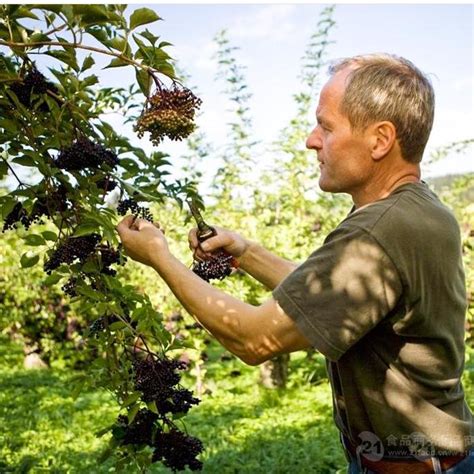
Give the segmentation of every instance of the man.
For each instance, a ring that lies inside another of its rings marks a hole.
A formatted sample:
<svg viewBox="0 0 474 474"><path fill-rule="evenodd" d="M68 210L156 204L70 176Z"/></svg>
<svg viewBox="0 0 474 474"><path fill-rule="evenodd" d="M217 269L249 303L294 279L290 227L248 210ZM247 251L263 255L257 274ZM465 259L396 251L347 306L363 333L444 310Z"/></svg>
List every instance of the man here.
<svg viewBox="0 0 474 474"><path fill-rule="evenodd" d="M317 125L307 140L307 148L316 151L321 171L319 183L322 191L350 193L355 204L350 213L326 239L324 245L313 252L301 266L274 255L236 233L220 228L216 236L199 245L195 229L189 233L190 246L199 260L209 258L210 253L221 247L238 259L242 268L273 291L271 299L257 307L242 302L202 281L170 253L162 232L150 223L127 216L117 228L129 256L156 269L186 309L227 348L248 364L256 365L275 356L313 346L326 357L333 394L334 416L350 463L349 472L405 473L474 473L473 431L473 420L460 383L464 357L464 332L466 301L459 229L454 217L420 179L420 162L434 119L434 92L428 79L409 61L392 55L380 54L347 58L330 67L331 78L322 89L316 113Z"/></svg>

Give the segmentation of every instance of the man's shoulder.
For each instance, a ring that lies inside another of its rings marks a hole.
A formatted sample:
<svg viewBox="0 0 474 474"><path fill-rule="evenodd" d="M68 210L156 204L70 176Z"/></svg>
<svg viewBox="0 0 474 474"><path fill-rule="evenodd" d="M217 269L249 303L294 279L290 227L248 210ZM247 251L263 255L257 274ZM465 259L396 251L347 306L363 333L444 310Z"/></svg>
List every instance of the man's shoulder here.
<svg viewBox="0 0 474 474"><path fill-rule="evenodd" d="M429 236L434 234L458 233L458 225L453 214L438 198L425 183L411 183L397 188L391 195L353 212L339 225L343 228L358 228L362 231L369 233L375 238L382 237L405 238L429 240Z"/></svg>

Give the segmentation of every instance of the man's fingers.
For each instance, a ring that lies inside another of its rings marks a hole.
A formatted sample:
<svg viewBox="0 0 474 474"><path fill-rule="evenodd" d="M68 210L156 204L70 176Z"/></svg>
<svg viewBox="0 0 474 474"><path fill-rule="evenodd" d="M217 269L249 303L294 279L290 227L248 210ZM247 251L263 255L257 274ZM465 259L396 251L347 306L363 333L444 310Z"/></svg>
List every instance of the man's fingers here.
<svg viewBox="0 0 474 474"><path fill-rule="evenodd" d="M203 261L208 260L211 258L211 254L209 253L203 252L199 247L194 249L193 250L193 255L195 259Z"/></svg>
<svg viewBox="0 0 474 474"><path fill-rule="evenodd" d="M229 244L230 240L228 236L224 234L218 234L214 236L207 239L199 244L200 248L205 252L211 252L223 247Z"/></svg>
<svg viewBox="0 0 474 474"><path fill-rule="evenodd" d="M197 236L197 230L198 229L194 228L189 231L188 236L189 248L194 251L199 246L199 242Z"/></svg>
<svg viewBox="0 0 474 474"><path fill-rule="evenodd" d="M134 220L134 216L130 215L124 217L117 226L116 229L120 236L121 235L125 232L123 231L130 229L131 225L133 225Z"/></svg>
<svg viewBox="0 0 474 474"><path fill-rule="evenodd" d="M161 227L160 223L156 222L154 222L153 225L157 228L164 234L165 234L165 229Z"/></svg>
<svg viewBox="0 0 474 474"><path fill-rule="evenodd" d="M163 228L162 230L159 223L153 223L145 219L137 218L134 224L134 228L139 231L145 228L148 228L153 227L157 228L163 232Z"/></svg>

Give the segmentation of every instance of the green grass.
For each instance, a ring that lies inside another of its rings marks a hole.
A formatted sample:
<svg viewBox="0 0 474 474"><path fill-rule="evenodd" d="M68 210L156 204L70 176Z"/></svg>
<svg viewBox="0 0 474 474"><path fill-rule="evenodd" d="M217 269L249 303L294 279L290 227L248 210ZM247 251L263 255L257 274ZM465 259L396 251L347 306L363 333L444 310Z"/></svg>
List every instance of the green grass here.
<svg viewBox="0 0 474 474"><path fill-rule="evenodd" d="M210 356L207 383L210 393L204 396L201 404L193 409L186 418L187 431L202 439L207 449L201 457L204 462L204 473L234 474L325 473L345 472L345 460L332 419L330 391L325 377L324 364L321 357L316 356L312 373L308 373L308 364L303 364L302 353L292 355L290 379L287 390L267 390L258 385L258 369L246 366L238 361L218 362L219 349L212 345L209 349ZM0 338L0 473L101 473L114 472L112 459L101 466L96 460L107 444L108 437L98 438L93 433L115 421L117 408L110 395L105 392L85 391L74 401L70 395L72 374L65 370L28 371L22 368L22 355L20 347ZM474 401L474 358L470 357L464 379L469 404ZM166 473L171 472L161 466L154 466L151 473ZM231 371L239 370L242 375L232 376ZM310 377L313 383L306 382Z"/></svg>
<svg viewBox="0 0 474 474"><path fill-rule="evenodd" d="M298 355L294 355L292 376L289 390L267 390L258 385L258 369L246 366L235 360L227 362L211 362L218 357L211 355L208 371L207 387L210 391L185 419L188 432L202 439L206 449L201 458L204 463L203 473L333 473L345 466L344 455L339 445L337 433L332 421L330 391L326 380L317 378L324 373L322 359L318 359L314 376L320 383L314 385L301 382L304 372L298 360ZM114 472L112 459L100 466L96 460L107 444L108 436L97 438L94 433L114 421L117 415L117 408L110 395L105 392L84 392L74 401L71 396L71 379L75 374L59 369L36 371L23 369L21 348L1 338L0 346L0 473L99 473ZM171 472L161 466L153 466L152 473L166 473ZM232 376L231 371L239 370L242 375ZM220 350L209 348L217 355Z"/></svg>

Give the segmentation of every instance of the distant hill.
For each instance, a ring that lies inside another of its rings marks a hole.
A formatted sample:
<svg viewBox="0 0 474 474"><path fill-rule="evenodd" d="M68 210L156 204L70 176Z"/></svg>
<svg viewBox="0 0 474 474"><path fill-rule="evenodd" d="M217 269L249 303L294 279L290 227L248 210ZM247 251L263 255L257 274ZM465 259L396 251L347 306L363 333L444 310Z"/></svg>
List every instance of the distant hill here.
<svg viewBox="0 0 474 474"><path fill-rule="evenodd" d="M464 174L452 174L436 177L430 178L426 178L426 182L437 192L441 191L444 187L451 187L454 182L459 179L468 179L469 184L463 197L465 197L474 203L474 173L466 173Z"/></svg>

